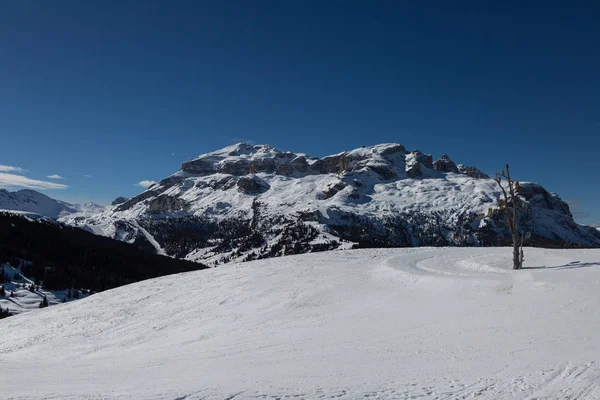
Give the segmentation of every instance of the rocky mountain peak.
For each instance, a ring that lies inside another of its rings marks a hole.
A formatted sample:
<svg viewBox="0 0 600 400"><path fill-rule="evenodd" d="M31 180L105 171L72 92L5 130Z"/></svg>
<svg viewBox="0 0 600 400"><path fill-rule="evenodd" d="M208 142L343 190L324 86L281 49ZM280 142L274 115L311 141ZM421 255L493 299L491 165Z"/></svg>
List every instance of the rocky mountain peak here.
<svg viewBox="0 0 600 400"><path fill-rule="evenodd" d="M456 164L452 161L448 155L444 154L437 160L433 163L433 169L437 171L459 173L459 171Z"/></svg>

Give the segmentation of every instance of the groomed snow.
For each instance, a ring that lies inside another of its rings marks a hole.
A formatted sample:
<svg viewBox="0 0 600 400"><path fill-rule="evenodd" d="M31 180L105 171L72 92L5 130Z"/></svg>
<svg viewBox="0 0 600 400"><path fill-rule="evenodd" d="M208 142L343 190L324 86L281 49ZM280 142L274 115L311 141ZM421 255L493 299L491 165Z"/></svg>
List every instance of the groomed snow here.
<svg viewBox="0 0 600 400"><path fill-rule="evenodd" d="M526 270L510 271L510 248L415 248L337 251L271 259L158 278L100 293L79 301L30 312L0 321L0 383L2 399L260 399L297 398L386 399L390 398L449 399L477 398L482 399L591 399L600 398L600 250L558 250L526 249Z"/></svg>

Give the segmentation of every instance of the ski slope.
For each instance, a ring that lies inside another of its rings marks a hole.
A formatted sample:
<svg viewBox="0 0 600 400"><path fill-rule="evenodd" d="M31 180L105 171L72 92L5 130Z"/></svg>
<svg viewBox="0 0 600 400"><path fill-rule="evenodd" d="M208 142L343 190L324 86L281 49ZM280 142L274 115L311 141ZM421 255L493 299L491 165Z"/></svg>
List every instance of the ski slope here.
<svg viewBox="0 0 600 400"><path fill-rule="evenodd" d="M526 249L526 268L520 271L510 271L510 248L410 248L336 251L278 258L224 266L210 270L167 276L103 292L79 301L29 312L0 321L0 392L3 399L389 399L600 399L600 250L560 250Z"/></svg>

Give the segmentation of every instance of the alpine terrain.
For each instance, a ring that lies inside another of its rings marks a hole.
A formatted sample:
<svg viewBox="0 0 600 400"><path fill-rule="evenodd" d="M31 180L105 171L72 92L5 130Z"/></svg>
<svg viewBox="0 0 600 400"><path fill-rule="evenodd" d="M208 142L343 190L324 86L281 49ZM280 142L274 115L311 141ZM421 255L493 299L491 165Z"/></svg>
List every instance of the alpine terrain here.
<svg viewBox="0 0 600 400"><path fill-rule="evenodd" d="M159 254L216 264L233 260L252 260L275 256L353 247L470 246L502 245L509 242L509 234L497 201L501 193L496 182L473 166L457 165L446 154L434 161L432 156L416 150L408 151L400 144L379 144L320 158L310 157L305 154L279 151L270 146L239 143L183 163L180 170L131 199L119 199L100 213L75 213L63 215L61 221L107 236L154 249ZM522 183L518 192L526 205L520 218L521 230L533 233L529 245L552 247L600 247L600 233L595 229L576 224L566 203L557 195L534 183Z"/></svg>

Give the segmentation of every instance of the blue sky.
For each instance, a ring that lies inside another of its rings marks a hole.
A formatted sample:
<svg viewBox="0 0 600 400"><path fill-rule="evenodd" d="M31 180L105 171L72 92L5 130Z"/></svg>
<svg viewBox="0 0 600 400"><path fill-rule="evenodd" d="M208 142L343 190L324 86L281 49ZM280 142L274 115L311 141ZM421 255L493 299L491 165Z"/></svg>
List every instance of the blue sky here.
<svg viewBox="0 0 600 400"><path fill-rule="evenodd" d="M23 178L69 186L45 191L48 195L74 202L93 201L106 204L118 196L132 196L144 189L133 185L141 180L159 180L178 170L183 161L241 140L270 144L278 148L320 156L371 144L394 141L438 156L445 152L457 162L472 164L491 174L509 161L518 179L536 181L570 201L581 223L600 222L600 187L597 170L600 141L600 6L587 2L504 2L300 1L53 1L4 1L0 5L0 128L0 181L29 185ZM27 171L7 171L8 167L18 167ZM65 179L46 178L56 173Z"/></svg>

